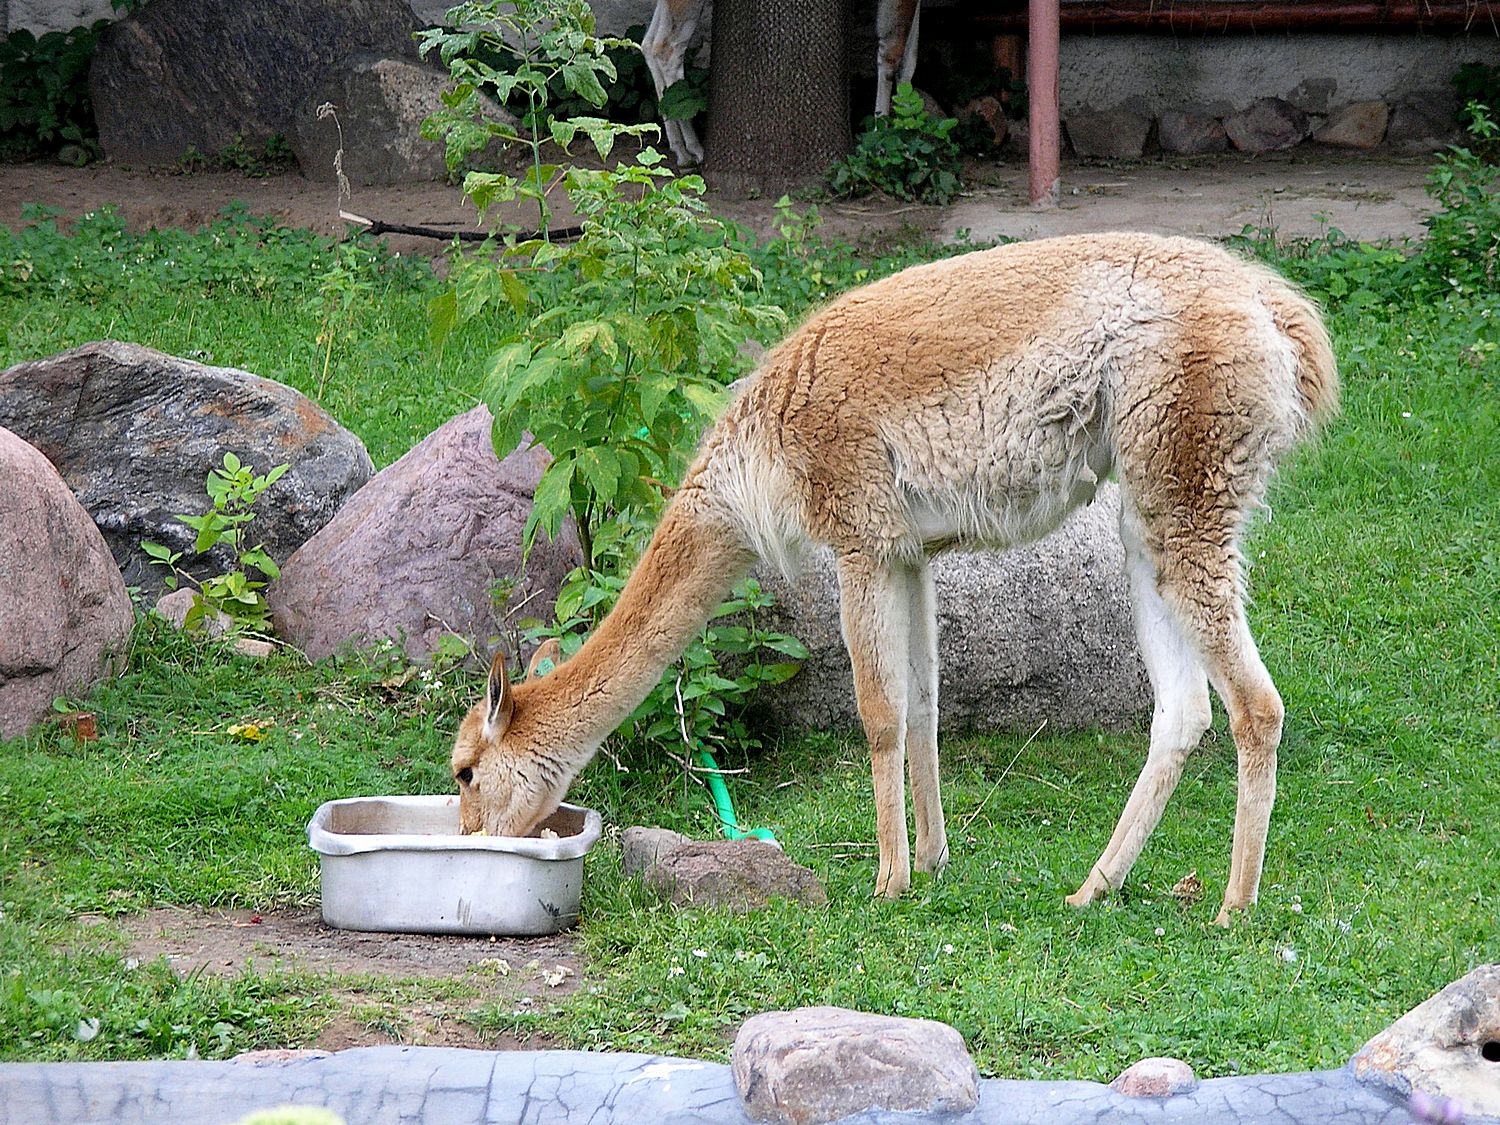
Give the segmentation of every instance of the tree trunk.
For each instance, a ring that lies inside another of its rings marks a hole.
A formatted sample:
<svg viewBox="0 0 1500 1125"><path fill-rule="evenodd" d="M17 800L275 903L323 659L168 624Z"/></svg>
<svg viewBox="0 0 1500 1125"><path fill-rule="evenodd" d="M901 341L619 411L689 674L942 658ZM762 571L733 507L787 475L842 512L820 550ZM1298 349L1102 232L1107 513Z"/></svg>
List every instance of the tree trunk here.
<svg viewBox="0 0 1500 1125"><path fill-rule="evenodd" d="M716 0L713 12L706 170L714 186L736 193L777 193L815 181L850 150L847 27L847 0Z"/></svg>

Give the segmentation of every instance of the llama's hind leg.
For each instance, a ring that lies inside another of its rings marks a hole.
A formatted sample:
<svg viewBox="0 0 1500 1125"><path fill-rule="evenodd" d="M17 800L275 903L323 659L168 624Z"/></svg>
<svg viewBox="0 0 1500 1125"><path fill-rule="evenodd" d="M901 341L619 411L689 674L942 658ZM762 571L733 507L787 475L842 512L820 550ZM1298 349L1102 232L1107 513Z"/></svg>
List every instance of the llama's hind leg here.
<svg viewBox="0 0 1500 1125"><path fill-rule="evenodd" d="M939 675L935 594L930 566L925 561L908 574L910 596L908 705L906 728L906 746L915 825L916 870L936 875L946 866L949 857L940 787L938 747L938 693Z"/></svg>
<svg viewBox="0 0 1500 1125"><path fill-rule="evenodd" d="M1134 518L1128 508L1121 522L1136 632L1154 695L1154 711L1148 757L1109 843L1078 891L1066 898L1070 904L1081 907L1122 886L1179 781L1187 757L1212 722L1207 677L1195 652L1157 590L1157 569L1147 553Z"/></svg>
<svg viewBox="0 0 1500 1125"><path fill-rule="evenodd" d="M1284 705L1261 659L1246 620L1239 585L1239 556L1231 538L1209 535L1162 557L1162 593L1166 602L1203 661L1213 687L1225 704L1237 753L1238 776L1236 813L1230 868L1218 924L1227 926L1231 912L1245 908L1256 902L1269 824L1276 793L1277 752L1284 718Z"/></svg>
<svg viewBox="0 0 1500 1125"><path fill-rule="evenodd" d="M838 563L843 631L852 666L856 698L871 756L879 853L876 893L892 899L903 895L910 887L910 853L906 827L904 768L908 697L910 611L909 576L903 567L880 563L858 552L840 556Z"/></svg>

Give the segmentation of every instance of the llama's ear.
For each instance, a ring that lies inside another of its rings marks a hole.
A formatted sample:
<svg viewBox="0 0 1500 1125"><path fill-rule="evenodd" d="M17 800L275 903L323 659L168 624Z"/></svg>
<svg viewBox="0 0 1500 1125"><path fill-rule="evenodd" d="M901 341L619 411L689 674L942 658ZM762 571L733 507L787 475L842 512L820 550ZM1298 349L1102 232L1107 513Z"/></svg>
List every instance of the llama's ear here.
<svg viewBox="0 0 1500 1125"><path fill-rule="evenodd" d="M533 654L527 668L527 679L533 679L547 674L563 661L559 639L553 637L544 641Z"/></svg>
<svg viewBox="0 0 1500 1125"><path fill-rule="evenodd" d="M509 725L513 709L513 698L504 652L496 655L492 661L487 682L485 703L486 717L484 726L485 734L492 738L500 737Z"/></svg>

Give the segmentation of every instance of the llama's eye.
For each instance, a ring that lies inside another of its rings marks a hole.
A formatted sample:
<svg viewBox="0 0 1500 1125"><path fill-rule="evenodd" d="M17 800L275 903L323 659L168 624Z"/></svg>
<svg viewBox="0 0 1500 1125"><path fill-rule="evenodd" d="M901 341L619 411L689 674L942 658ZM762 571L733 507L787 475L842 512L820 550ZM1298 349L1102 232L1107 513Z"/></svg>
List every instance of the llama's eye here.
<svg viewBox="0 0 1500 1125"><path fill-rule="evenodd" d="M473 772L472 768L465 767L457 772L455 776L457 781L462 785L468 785L472 783L473 777Z"/></svg>

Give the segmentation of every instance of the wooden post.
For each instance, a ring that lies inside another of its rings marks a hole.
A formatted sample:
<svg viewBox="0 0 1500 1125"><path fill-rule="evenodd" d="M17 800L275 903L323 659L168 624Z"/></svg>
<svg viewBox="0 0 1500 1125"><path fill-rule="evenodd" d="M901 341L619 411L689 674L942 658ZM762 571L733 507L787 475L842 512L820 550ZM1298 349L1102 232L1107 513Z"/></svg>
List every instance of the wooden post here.
<svg viewBox="0 0 1500 1125"><path fill-rule="evenodd" d="M1059 202L1060 136L1059 84L1060 0L1029 0L1028 18L1029 34L1027 73L1030 130L1029 145L1029 193L1032 206L1036 208L1055 207Z"/></svg>

